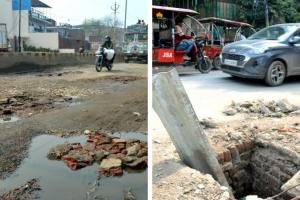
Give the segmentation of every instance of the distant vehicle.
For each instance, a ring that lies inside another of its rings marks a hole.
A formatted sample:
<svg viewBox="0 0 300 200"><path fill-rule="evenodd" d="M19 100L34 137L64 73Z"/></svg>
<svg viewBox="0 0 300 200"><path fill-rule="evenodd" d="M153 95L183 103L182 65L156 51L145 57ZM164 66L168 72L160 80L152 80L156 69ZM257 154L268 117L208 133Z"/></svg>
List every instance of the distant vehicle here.
<svg viewBox="0 0 300 200"><path fill-rule="evenodd" d="M147 62L148 54L148 29L147 25L141 24L137 24L129 26L128 25L124 38L124 43L123 50L124 58L125 62L129 62L131 60Z"/></svg>
<svg viewBox="0 0 300 200"><path fill-rule="evenodd" d="M281 24L272 26L265 28L249 37L248 39L229 44L224 47L221 56L221 68L223 72L239 77L260 79L264 79L266 83L271 86L278 86L282 84L287 76L300 75L300 23L295 23L293 24Z"/></svg>
<svg viewBox="0 0 300 200"><path fill-rule="evenodd" d="M256 32L251 25L243 22L235 21L220 18L212 17L202 18L198 21L203 24L203 26L209 31L208 38L208 43L205 47L205 51L206 55L210 58L215 69L221 69L221 63L219 55L220 55L223 47L226 44L242 40L242 37L248 37Z"/></svg>
<svg viewBox="0 0 300 200"><path fill-rule="evenodd" d="M2 24L1 22L0 27L0 52L8 52L9 48L7 33L7 29L6 24Z"/></svg>

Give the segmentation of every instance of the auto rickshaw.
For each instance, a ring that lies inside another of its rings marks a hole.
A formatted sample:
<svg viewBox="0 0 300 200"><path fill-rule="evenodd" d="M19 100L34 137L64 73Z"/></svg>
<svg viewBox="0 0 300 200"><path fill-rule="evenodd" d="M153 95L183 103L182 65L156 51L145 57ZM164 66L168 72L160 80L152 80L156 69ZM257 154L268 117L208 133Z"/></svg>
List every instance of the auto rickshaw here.
<svg viewBox="0 0 300 200"><path fill-rule="evenodd" d="M204 41L206 37L207 31L203 25L194 17L199 16L198 12L188 9L177 8L171 7L157 6L153 6L153 61L154 65L160 64L163 65L171 64L175 66L178 65L189 66L193 66L201 72L206 73L210 71L212 67L210 60L204 54ZM185 35L193 36L195 40L195 43L198 48L198 51L196 61L192 62L188 61L184 59L186 52L181 50L176 50L175 37L175 21L179 16L183 21L183 26L182 28Z"/></svg>
<svg viewBox="0 0 300 200"><path fill-rule="evenodd" d="M213 17L204 18L198 19L201 24L208 30L207 38L208 44L204 47L206 55L210 58L215 69L220 69L221 65L221 61L219 55L221 54L223 46L230 43L241 40L248 37L256 32L251 25L246 23L235 21L224 19Z"/></svg>

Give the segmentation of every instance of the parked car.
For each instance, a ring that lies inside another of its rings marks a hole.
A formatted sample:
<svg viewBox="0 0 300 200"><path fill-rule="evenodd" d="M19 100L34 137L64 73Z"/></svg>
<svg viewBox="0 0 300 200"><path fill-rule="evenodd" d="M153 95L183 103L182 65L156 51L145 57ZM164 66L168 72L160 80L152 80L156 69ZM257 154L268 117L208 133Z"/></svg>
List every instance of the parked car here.
<svg viewBox="0 0 300 200"><path fill-rule="evenodd" d="M239 77L247 78L264 79L266 83L271 86L278 86L282 84L287 76L300 75L300 23L294 23L292 24L281 24L272 26L265 28L249 37L248 39L229 44L224 47L221 56L221 68L223 72Z"/></svg>

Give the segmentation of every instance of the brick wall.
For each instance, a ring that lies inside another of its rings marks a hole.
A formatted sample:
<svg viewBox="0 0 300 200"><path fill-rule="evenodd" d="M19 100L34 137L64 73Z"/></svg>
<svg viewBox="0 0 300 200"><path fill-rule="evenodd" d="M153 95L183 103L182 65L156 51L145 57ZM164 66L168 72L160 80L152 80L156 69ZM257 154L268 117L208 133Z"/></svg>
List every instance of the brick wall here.
<svg viewBox="0 0 300 200"><path fill-rule="evenodd" d="M77 53L73 54L65 53L43 53L35 52L25 53L27 52L21 53L0 53L0 73L13 72L25 72L29 71L40 70L44 68L55 66L68 66L84 64L89 64L94 65L96 58L94 54L81 54ZM123 55L116 55L115 62L123 62Z"/></svg>
<svg viewBox="0 0 300 200"><path fill-rule="evenodd" d="M258 138L255 141L244 141L241 143L233 145L222 151L217 153L218 160L222 167L228 182L234 191L234 195L238 198L246 196L250 194L255 194L262 198L270 197L281 192L281 186L291 179L300 169L300 156L296 153L288 149ZM291 196L283 195L280 200L288 200L292 198Z"/></svg>

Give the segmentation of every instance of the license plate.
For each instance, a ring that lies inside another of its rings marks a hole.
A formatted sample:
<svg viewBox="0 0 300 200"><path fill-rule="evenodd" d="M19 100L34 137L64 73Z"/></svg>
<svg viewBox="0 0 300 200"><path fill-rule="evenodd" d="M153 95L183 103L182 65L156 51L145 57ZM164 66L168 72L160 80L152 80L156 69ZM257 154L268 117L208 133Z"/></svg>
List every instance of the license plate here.
<svg viewBox="0 0 300 200"><path fill-rule="evenodd" d="M234 60L225 59L224 64L226 65L233 66L237 66L238 65L238 61Z"/></svg>

